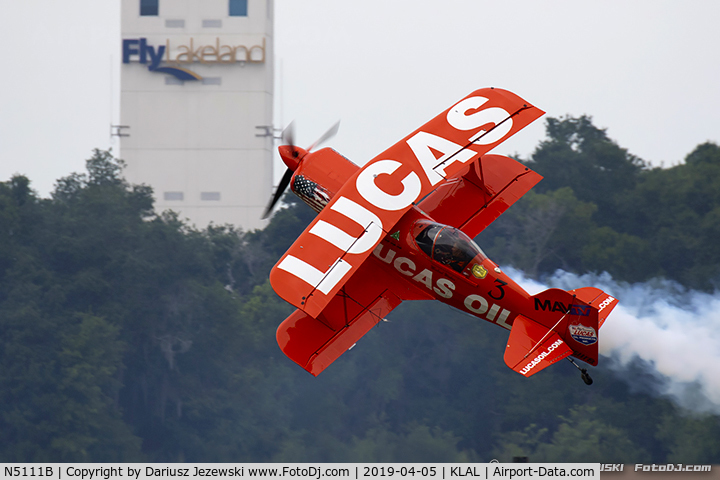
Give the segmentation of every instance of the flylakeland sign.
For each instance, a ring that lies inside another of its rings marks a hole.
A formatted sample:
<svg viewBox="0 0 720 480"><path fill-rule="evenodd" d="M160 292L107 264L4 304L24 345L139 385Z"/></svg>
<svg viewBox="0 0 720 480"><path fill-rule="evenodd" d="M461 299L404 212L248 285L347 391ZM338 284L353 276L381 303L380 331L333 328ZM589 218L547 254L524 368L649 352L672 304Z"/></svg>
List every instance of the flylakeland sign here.
<svg viewBox="0 0 720 480"><path fill-rule="evenodd" d="M212 43L197 41L191 37L187 43L175 46L167 39L164 45L152 45L148 43L147 38L129 39L123 39L122 46L123 63L127 64L135 61L148 66L149 71L170 74L181 80L202 80L201 76L185 67L185 65L196 63L206 64L265 63L266 42L264 37L260 45L234 45L222 43L219 37Z"/></svg>

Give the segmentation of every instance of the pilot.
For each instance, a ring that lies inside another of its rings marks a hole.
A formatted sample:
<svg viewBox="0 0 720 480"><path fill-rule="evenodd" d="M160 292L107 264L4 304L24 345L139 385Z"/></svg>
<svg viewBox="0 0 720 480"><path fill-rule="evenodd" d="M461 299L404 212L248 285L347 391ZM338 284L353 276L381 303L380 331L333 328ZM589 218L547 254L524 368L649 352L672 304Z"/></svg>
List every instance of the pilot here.
<svg viewBox="0 0 720 480"><path fill-rule="evenodd" d="M439 262L450 267L457 272L461 272L466 264L466 256L462 248L462 242L458 237L453 243L448 252L447 245L443 245L444 249L443 250L437 249L435 257Z"/></svg>
<svg viewBox="0 0 720 480"><path fill-rule="evenodd" d="M454 242L451 250L449 263L447 264L457 272L462 272L463 269L466 263L466 256L462 248L462 243L459 239Z"/></svg>

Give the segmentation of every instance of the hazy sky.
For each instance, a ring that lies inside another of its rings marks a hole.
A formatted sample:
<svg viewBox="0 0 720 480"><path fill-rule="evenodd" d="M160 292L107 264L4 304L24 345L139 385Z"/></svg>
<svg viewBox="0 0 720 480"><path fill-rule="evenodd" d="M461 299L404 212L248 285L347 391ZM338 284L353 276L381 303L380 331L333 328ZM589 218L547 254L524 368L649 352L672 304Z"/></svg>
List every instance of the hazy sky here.
<svg viewBox="0 0 720 480"><path fill-rule="evenodd" d="M509 89L553 116L587 114L615 140L632 153L655 164L671 165L683 159L697 144L709 140L720 142L720 3L712 0L674 1L648 0L637 1L519 0L500 2L479 0L409 1L276 0L276 126L296 120L298 144L309 145L339 118L342 122L340 132L329 144L361 165L471 91L488 85ZM120 57L119 0L4 0L0 20L0 36L3 46L3 66L0 78L0 182L17 172L29 176L35 189L47 196L57 178L82 169L93 148L119 147L110 137L110 124L119 122L117 95ZM542 118L496 149L496 153L529 155L545 134Z"/></svg>

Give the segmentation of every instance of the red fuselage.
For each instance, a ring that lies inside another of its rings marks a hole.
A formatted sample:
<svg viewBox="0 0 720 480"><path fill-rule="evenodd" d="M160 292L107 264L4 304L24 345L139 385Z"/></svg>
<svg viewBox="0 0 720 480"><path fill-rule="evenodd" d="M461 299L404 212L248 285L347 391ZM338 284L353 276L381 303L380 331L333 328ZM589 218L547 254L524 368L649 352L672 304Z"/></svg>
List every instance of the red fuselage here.
<svg viewBox="0 0 720 480"><path fill-rule="evenodd" d="M433 224L431 219L414 206L375 249L370 259L383 266L388 275L398 276L418 290L428 299L435 299L494 324L510 330L514 319L519 314L529 315L532 307L531 296L509 277L491 260L481 253L473 257L460 269L432 258L417 245L416 234L423 224Z"/></svg>

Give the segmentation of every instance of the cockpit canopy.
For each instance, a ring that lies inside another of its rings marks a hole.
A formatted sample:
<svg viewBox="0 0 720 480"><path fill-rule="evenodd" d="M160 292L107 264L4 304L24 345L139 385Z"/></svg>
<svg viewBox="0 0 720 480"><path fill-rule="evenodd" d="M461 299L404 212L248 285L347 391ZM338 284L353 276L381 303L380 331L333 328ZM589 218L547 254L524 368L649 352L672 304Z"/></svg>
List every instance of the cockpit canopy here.
<svg viewBox="0 0 720 480"><path fill-rule="evenodd" d="M465 233L458 229L429 221L419 221L414 225L415 241L418 247L435 261L448 266L458 272L462 272L471 260L480 255L482 260L487 258L479 246L472 241Z"/></svg>

